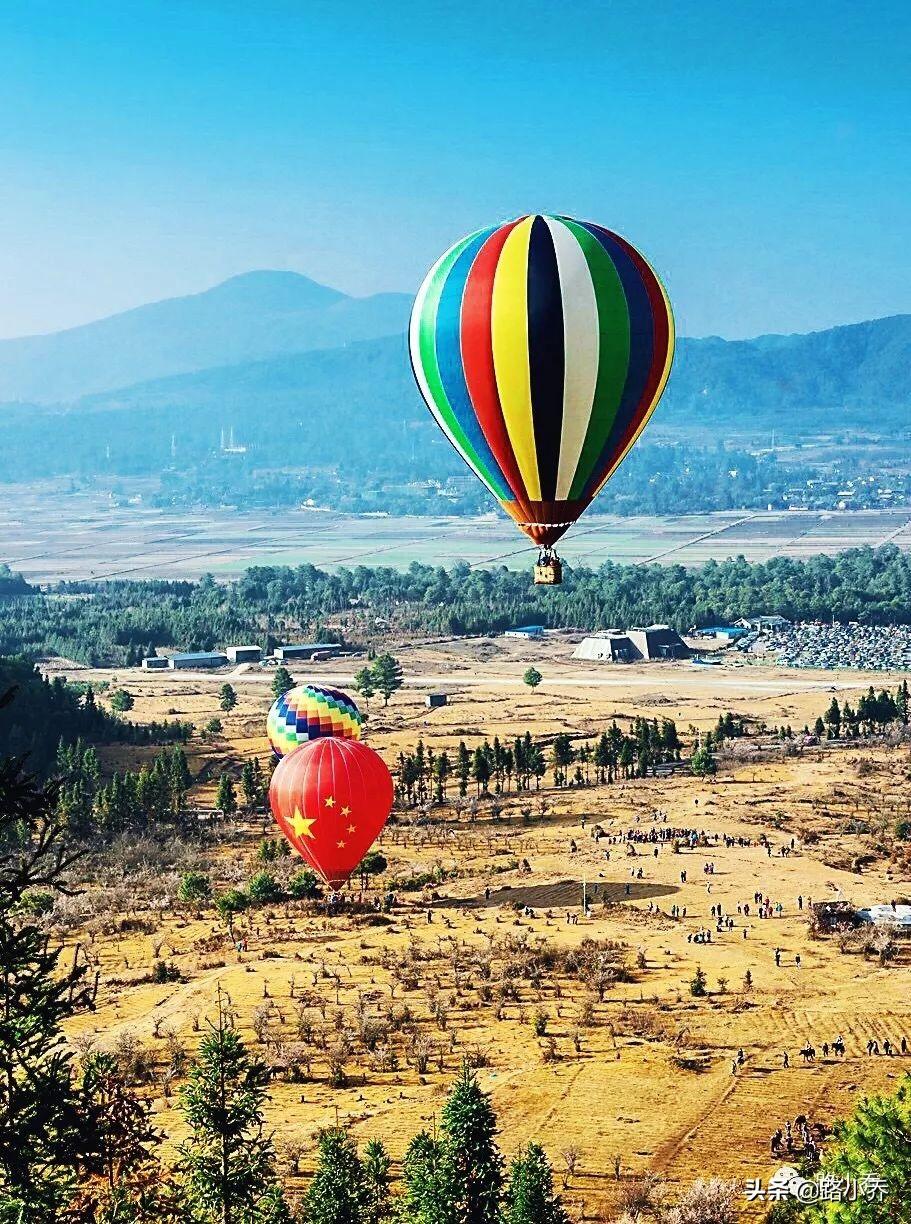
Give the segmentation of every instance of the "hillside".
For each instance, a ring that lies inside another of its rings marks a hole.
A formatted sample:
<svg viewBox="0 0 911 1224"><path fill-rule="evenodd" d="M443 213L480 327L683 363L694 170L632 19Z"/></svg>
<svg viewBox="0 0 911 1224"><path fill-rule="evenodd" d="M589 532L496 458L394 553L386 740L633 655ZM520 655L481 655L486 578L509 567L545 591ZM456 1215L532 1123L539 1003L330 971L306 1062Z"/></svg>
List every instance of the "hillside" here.
<svg viewBox="0 0 911 1224"><path fill-rule="evenodd" d="M461 464L438 432L413 385L403 330L397 334L325 349L206 369L83 397L73 403L41 406L9 405L0 413L0 479L12 480L67 473L154 474L207 461L217 454L222 430L233 428L236 441L248 448L243 464L271 468L293 466L338 468L353 482L379 473L444 476L462 471ZM899 316L812 334L731 342L715 338L682 340L667 394L647 432L647 439L763 446L774 429L779 443L829 432L849 446L863 434L895 442L911 424L906 373L911 346L911 316ZM289 305L332 292L296 278L288 283ZM246 300L252 312L258 298L256 278L234 285L229 296ZM350 298L330 301L324 311L357 304ZM283 321L302 314L290 308ZM55 446L46 445L50 429Z"/></svg>
<svg viewBox="0 0 911 1224"><path fill-rule="evenodd" d="M293 272L255 271L232 278L206 292L157 302L55 334L0 341L0 401L54 403L162 377L315 349L334 348L355 341L398 332L405 326L411 298L401 294L384 294L354 299Z"/></svg>

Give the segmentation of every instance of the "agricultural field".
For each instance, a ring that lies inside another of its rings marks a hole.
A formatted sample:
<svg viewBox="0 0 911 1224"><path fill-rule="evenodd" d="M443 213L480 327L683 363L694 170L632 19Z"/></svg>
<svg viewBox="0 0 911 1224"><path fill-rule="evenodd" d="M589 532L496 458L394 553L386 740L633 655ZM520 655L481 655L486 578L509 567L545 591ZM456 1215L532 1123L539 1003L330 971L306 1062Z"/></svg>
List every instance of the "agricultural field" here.
<svg viewBox="0 0 911 1224"><path fill-rule="evenodd" d="M505 1153L540 1137L562 1179L574 1220L612 1220L646 1171L662 1176L672 1197L699 1175L765 1179L784 1161L769 1154L770 1135L799 1113L825 1128L851 1111L861 1093L893 1087L911 1059L867 1055L868 1040L911 1041L910 950L887 962L809 932L810 899L873 903L911 894L908 861L884 856L879 832L908 816L911 761L907 744L762 751L745 741L721 758L714 780L687 775L556 788L547 776L541 789L459 801L453 779L443 806L398 811L379 842L388 870L368 891L365 912L329 915L307 902L285 901L251 910L234 919L233 939L211 905L183 906L175 899L180 875L191 868L209 872L216 893L243 883L263 865L258 846L275 831L266 815L240 815L205 825L200 839L119 847L71 902L65 939L83 950L98 978L97 1008L69 1023L73 1043L132 1052L150 1068L156 1122L174 1144L183 1134L174 1099L180 1049L191 1054L222 993L243 1036L274 1069L268 1110L290 1188L302 1191L313 1168L317 1130L339 1119L361 1142L380 1135L398 1163L413 1133L433 1125L455 1072L467 1057L494 1098ZM856 704L870 677L857 673L807 674L765 667L698 669L684 663L597 668L568 659L565 639L531 644L478 639L399 650L407 682L388 705L370 700L368 741L391 766L420 739L436 753L498 737L594 737L615 719L673 718L687 741L727 712L775 725L810 726L836 693ZM50 670L129 688L138 720L179 716L201 729L218 714L222 731L191 743L192 803L211 810L217 776L269 751L263 727L272 675L256 668L209 676L78 671L62 664ZM121 748L102 753L104 769L135 765L149 750ZM337 661L296 673L295 678L351 680ZM239 698L234 710L220 713L217 692L228 677ZM756 918L756 890L783 907L779 917ZM423 698L427 687L447 689L449 705L429 711ZM545 677L536 692L521 683L531 661ZM398 898L388 914L368 904L389 889ZM735 925L718 933L710 908L720 905ZM847 1045L843 1060L821 1051L840 1034ZM280 856L269 868L284 879L296 865ZM657 847L646 839L664 828L680 832ZM163 962L174 979L156 984L154 966ZM706 994L691 993L697 969L705 974ZM761 1208L744 1203L743 1219L761 1219ZM699 832L691 849L683 830Z"/></svg>
<svg viewBox="0 0 911 1224"><path fill-rule="evenodd" d="M0 503L0 559L31 581L44 584L62 579L143 578L193 578L207 572L223 577L235 576L251 565L296 565L308 563L327 569L373 563L403 568L414 562L449 565L462 558L474 566L501 564L523 569L532 563L535 551L498 512L479 519L351 516L292 507L279 513L223 510L168 512L137 505L114 504L104 493L67 493L62 486L50 483L46 486L6 487ZM876 546L890 541L911 550L911 510L887 511L741 511L660 518L586 515L559 547L564 558L597 566L610 559L622 564L655 561L692 565L742 554L752 562L782 555L799 558L864 545Z"/></svg>

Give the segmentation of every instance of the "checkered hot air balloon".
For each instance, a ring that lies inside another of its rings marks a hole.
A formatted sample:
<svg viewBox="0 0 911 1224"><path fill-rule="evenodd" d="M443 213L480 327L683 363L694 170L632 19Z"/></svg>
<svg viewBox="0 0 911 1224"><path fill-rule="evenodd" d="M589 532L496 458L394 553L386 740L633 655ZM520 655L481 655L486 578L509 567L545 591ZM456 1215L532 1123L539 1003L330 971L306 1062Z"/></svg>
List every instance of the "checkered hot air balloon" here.
<svg viewBox="0 0 911 1224"><path fill-rule="evenodd" d="M338 690L313 684L294 687L275 701L267 717L267 733L272 747L277 756L283 757L304 743L324 737L360 739L363 720L358 708L348 695Z"/></svg>
<svg viewBox="0 0 911 1224"><path fill-rule="evenodd" d="M451 247L430 270L415 300L410 323L410 350L414 376L432 414L456 450L516 523L546 554L591 503L632 447L659 401L669 376L674 350L674 327L670 304L661 283L642 255L625 238L600 226L563 216L533 215L473 233Z"/></svg>

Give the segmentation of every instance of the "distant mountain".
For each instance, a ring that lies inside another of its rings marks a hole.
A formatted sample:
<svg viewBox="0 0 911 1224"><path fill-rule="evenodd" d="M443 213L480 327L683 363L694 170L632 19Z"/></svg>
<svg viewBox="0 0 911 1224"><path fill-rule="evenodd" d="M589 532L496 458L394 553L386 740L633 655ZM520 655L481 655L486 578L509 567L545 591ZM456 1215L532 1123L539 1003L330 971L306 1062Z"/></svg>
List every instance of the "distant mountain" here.
<svg viewBox="0 0 911 1224"><path fill-rule="evenodd" d="M681 340L667 394L654 420L660 426L681 424L686 415L714 423L727 422L745 433L780 423L792 432L836 431L854 424L873 434L911 427L911 315L901 315L802 335L770 335L744 341L727 341L716 337ZM758 420L743 419L741 413L757 414Z"/></svg>
<svg viewBox="0 0 911 1224"><path fill-rule="evenodd" d="M154 303L59 333L0 341L0 401L61 402L162 377L311 350L340 347L351 342L400 332L406 325L411 298L404 294L384 294L354 299L293 272L255 271L232 278L204 292Z"/></svg>
<svg viewBox="0 0 911 1224"><path fill-rule="evenodd" d="M233 429L246 468L335 468L353 482L382 475L446 475L463 469L425 409L412 381L403 324L396 334L326 349L194 371L87 396L68 404L0 407L0 480L29 479L44 475L153 474L219 460L221 431ZM779 444L821 434L834 435L845 448L862 436L900 447L911 429L911 395L908 372L911 356L911 316L898 316L806 335L775 336L732 342L716 338L681 340L668 391L647 431L646 440L680 440L697 445L766 445L773 429ZM354 302L297 277L286 283L290 318L303 297L325 301L325 312ZM228 283L212 294L256 304L261 288L255 277ZM275 306L274 286L268 288L270 310Z"/></svg>

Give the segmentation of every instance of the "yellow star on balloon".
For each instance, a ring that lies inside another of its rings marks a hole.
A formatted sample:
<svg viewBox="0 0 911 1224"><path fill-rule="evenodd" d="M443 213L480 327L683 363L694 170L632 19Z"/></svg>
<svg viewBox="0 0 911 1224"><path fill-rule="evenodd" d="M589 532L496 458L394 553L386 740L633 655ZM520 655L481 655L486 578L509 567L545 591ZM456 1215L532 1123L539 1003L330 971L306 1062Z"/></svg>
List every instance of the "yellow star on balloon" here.
<svg viewBox="0 0 911 1224"><path fill-rule="evenodd" d="M337 848L344 848L346 843L341 840L337 842Z"/></svg>
<svg viewBox="0 0 911 1224"><path fill-rule="evenodd" d="M331 808L335 806L335 800L333 796L329 796L324 801L326 807Z"/></svg>
<svg viewBox="0 0 911 1224"><path fill-rule="evenodd" d="M345 806L341 808L341 813L340 813L342 817L346 817L350 815L350 806Z"/></svg>
<svg viewBox="0 0 911 1224"><path fill-rule="evenodd" d="M304 837L313 838L312 827L316 820L304 817L298 808L296 809L290 823L295 835L299 838Z"/></svg>

